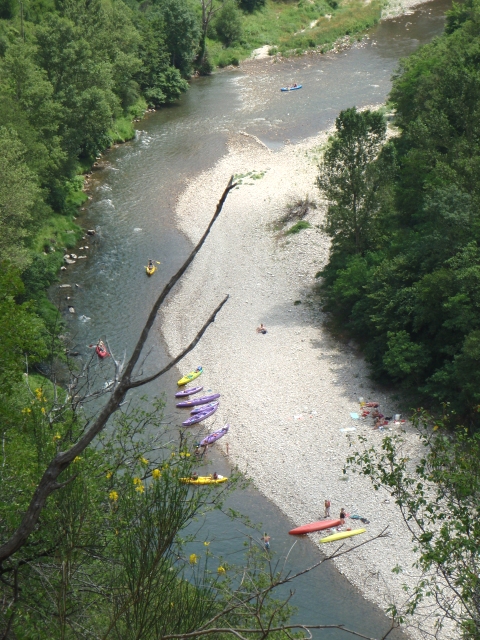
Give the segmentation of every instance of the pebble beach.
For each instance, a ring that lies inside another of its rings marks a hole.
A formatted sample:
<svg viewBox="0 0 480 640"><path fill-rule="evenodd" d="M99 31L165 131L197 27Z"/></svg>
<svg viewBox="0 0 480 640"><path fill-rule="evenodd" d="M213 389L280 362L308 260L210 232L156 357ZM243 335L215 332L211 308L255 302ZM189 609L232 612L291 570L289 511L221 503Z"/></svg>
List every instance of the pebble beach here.
<svg viewBox="0 0 480 640"><path fill-rule="evenodd" d="M199 428L199 434L215 430L227 421L232 425L229 434L217 443L239 470L297 526L323 518L325 498L332 502L332 517L337 518L342 507L369 520L366 534L342 541L346 549L366 539L375 537L388 527L388 536L376 540L334 561L337 567L367 598L385 609L393 603L401 609L407 597L402 585L415 585L417 574L411 538L400 513L387 493L374 491L368 479L344 470L346 459L358 445L358 436L365 436L369 445L379 445L384 432L373 430L371 421L351 418L351 414L359 413L359 399L379 402L386 417L399 413L394 402L370 382L368 367L354 345L336 341L326 329L315 287L315 276L328 259L329 239L320 229L326 206L315 184L319 152L329 133L324 132L313 138L274 153L253 137L240 133L230 139L228 153L211 169L190 182L178 201L176 212L178 225L194 244L203 233L232 174L239 185L232 191L207 241L162 311L162 332L172 356L177 354L193 337L216 304L228 293L230 298L193 352L182 361L182 370L186 372L201 364L205 369L204 382L222 395L219 411ZM287 236L277 229L289 203L308 196L318 205L306 216L312 227ZM418 439L408 423L390 424L384 428L404 432L407 451L414 457L419 450ZM407 630L411 638L427 637L417 627L431 632L433 620L419 616ZM357 528L364 525L350 518L345 527ZM267 326L266 336L255 332L261 322ZM391 572L397 564L403 568L399 575ZM314 542L321 536L311 533ZM453 637L451 628L445 637Z"/></svg>

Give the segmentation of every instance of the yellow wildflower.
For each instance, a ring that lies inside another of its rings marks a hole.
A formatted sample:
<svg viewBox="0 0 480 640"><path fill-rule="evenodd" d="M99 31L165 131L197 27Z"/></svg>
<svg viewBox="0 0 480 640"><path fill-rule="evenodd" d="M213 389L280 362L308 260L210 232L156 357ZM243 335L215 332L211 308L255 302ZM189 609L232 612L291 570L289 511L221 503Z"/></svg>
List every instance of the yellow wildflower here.
<svg viewBox="0 0 480 640"><path fill-rule="evenodd" d="M73 461L75 463L76 463L82 460L83 459L79 456L76 456Z"/></svg>
<svg viewBox="0 0 480 640"><path fill-rule="evenodd" d="M31 413L31 409L27 407L22 410L22 413L26 414L30 414Z"/></svg>
<svg viewBox="0 0 480 640"><path fill-rule="evenodd" d="M189 559L190 564L194 565L195 564L197 563L197 559L198 559L197 555L195 553L191 553L193 554L190 554Z"/></svg>
<svg viewBox="0 0 480 640"><path fill-rule="evenodd" d="M45 414L46 412L45 408L43 406L41 409L42 414Z"/></svg>
<svg viewBox="0 0 480 640"><path fill-rule="evenodd" d="M140 493L144 493L145 489L143 484L140 484L135 487L135 490Z"/></svg>
<svg viewBox="0 0 480 640"><path fill-rule="evenodd" d="M107 471L106 476L107 479L110 479L112 477L113 473L111 471Z"/></svg>
<svg viewBox="0 0 480 640"><path fill-rule="evenodd" d="M172 452L171 455L172 458L175 457L176 453L175 455L175 452Z"/></svg>
<svg viewBox="0 0 480 640"><path fill-rule="evenodd" d="M134 477L133 480L134 485L138 485L142 484L142 482L140 478L138 477Z"/></svg>
<svg viewBox="0 0 480 640"><path fill-rule="evenodd" d="M37 388L36 390L35 388L35 394L38 400L41 400L43 393L41 388Z"/></svg>
<svg viewBox="0 0 480 640"><path fill-rule="evenodd" d="M191 454L187 452L181 452L180 455L180 457L185 458L187 458L191 456Z"/></svg>
<svg viewBox="0 0 480 640"><path fill-rule="evenodd" d="M61 435L57 432L55 436L54 435L53 440L54 442L57 441L61 439Z"/></svg>
<svg viewBox="0 0 480 640"><path fill-rule="evenodd" d="M111 490L109 494L109 497L111 501L116 502L118 501L118 494L115 490Z"/></svg>
<svg viewBox="0 0 480 640"><path fill-rule="evenodd" d="M140 458L140 462L143 464L147 465L149 461L144 457L143 456Z"/></svg>
<svg viewBox="0 0 480 640"><path fill-rule="evenodd" d="M161 477L161 473L159 469L154 469L152 472L152 477L156 480L157 480Z"/></svg>
<svg viewBox="0 0 480 640"><path fill-rule="evenodd" d="M217 569L217 573L220 574L224 574L226 573L226 569L222 566L219 566Z"/></svg>
<svg viewBox="0 0 480 640"><path fill-rule="evenodd" d="M439 428L438 424L437 426L436 424L433 428L433 431L437 431Z"/></svg>
<svg viewBox="0 0 480 640"><path fill-rule="evenodd" d="M208 547L210 544L210 542L208 541L204 541L204 546Z"/></svg>

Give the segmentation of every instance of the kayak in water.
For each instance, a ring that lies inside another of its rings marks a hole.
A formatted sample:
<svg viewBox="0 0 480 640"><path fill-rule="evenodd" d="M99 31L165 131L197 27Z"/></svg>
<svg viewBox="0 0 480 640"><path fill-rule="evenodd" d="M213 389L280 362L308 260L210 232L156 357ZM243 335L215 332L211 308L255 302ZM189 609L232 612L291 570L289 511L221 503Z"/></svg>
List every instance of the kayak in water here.
<svg viewBox="0 0 480 640"><path fill-rule="evenodd" d="M99 358L100 357L102 359L110 355L107 351L102 341L96 347L96 352Z"/></svg>
<svg viewBox="0 0 480 640"><path fill-rule="evenodd" d="M156 267L153 265L151 266L146 266L146 272L148 276L151 276L156 271Z"/></svg>
<svg viewBox="0 0 480 640"><path fill-rule="evenodd" d="M294 84L294 85L287 87L285 87L281 88L281 91L284 92L290 91L297 90L302 88L302 85Z"/></svg>
<svg viewBox="0 0 480 640"><path fill-rule="evenodd" d="M203 368L200 366L193 371L187 374L178 381L176 385L181 386L188 384L187 383L192 381L195 379L203 373Z"/></svg>

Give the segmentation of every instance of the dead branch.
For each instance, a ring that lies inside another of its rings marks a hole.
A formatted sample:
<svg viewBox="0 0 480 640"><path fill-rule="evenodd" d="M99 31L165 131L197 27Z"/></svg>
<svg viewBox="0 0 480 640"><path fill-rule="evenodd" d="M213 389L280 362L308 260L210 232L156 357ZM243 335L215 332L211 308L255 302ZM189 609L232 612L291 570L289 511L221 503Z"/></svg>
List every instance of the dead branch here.
<svg viewBox="0 0 480 640"><path fill-rule="evenodd" d="M206 230L182 266L166 285L155 302L131 356L121 375L122 364L115 361L115 383L111 396L90 427L79 440L67 451L59 452L49 464L37 486L30 503L20 524L9 540L0 546L0 565L20 549L37 526L41 513L49 496L63 485L56 480L60 475L89 445L104 428L109 419L117 409L130 389L141 386L165 373L181 360L196 344L227 300L228 295L210 316L189 346L158 373L141 380L132 381L132 375L160 308L167 296L186 271L203 245L222 209L229 192L236 186L232 176L217 205L216 210Z"/></svg>

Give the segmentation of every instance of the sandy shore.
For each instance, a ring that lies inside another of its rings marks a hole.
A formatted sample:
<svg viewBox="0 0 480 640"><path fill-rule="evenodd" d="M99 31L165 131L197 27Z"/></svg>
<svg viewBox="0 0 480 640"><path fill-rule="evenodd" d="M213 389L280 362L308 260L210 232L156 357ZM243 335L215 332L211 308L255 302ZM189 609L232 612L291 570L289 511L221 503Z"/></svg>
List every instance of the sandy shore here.
<svg viewBox="0 0 480 640"><path fill-rule="evenodd" d="M409 534L389 495L374 491L367 480L341 471L357 435L364 435L372 445L380 442L382 435L365 422L352 420L350 413L359 411L358 397L381 402L384 415L393 415L398 409L385 395L379 395L368 378L368 367L353 347L336 342L322 325L322 314L312 293L317 271L326 263L330 241L318 228L325 213L315 183L318 149L327 136L323 134L274 154L252 138L240 135L231 140L229 152L214 168L189 183L177 206L178 224L194 243L201 235L231 174L247 174L238 188L232 191L210 237L163 312L162 327L170 352L174 355L191 339L209 313L227 292L231 296L214 325L209 328L197 348L185 358L181 368L187 371L201 363L205 369L203 382L223 395L217 417L201 429L202 433L229 420L232 431L216 446L228 445L231 461L297 525L322 518L324 498L330 498L334 518L344 506L347 512L369 518L368 535L374 537L388 525L390 537L375 541L336 562L337 567L369 599L384 608L393 602L401 607L406 597L401 585L415 583L414 559ZM314 227L287 238L272 231L272 224L284 213L287 202L308 195L316 200L320 206L307 217ZM413 454L417 447L416 435L408 433L409 446ZM268 327L267 335L259 335L254 330L261 321ZM404 567L401 575L391 573L395 564ZM360 539L351 538L344 545L353 547ZM411 630L411 637L424 637L420 632ZM360 526L350 519L348 527Z"/></svg>

